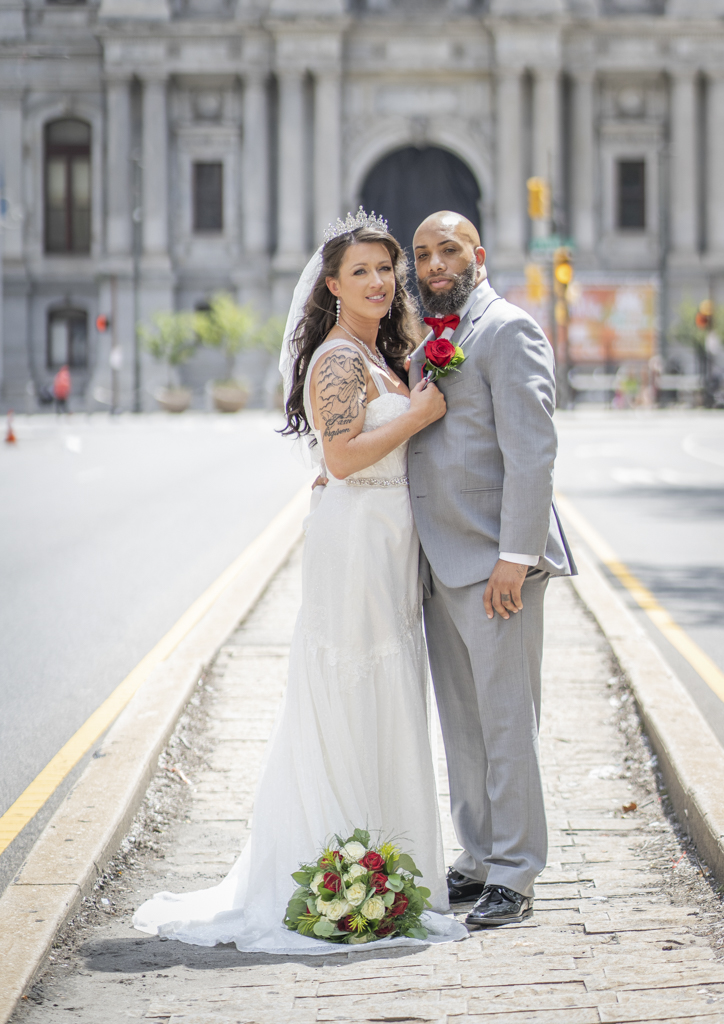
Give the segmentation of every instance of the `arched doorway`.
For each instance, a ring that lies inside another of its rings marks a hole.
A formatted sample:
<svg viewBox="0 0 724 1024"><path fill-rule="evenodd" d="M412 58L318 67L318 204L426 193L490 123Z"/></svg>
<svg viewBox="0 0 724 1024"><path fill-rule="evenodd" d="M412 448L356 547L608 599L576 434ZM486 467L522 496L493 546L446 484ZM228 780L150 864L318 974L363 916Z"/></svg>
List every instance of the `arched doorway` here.
<svg viewBox="0 0 724 1024"><path fill-rule="evenodd" d="M374 166L367 176L361 191L361 202L368 212L372 210L388 219L390 231L411 254L414 231L425 217L438 210L449 209L466 216L481 230L480 203L480 189L469 167L448 150L436 147L419 148L411 146L389 153Z"/></svg>

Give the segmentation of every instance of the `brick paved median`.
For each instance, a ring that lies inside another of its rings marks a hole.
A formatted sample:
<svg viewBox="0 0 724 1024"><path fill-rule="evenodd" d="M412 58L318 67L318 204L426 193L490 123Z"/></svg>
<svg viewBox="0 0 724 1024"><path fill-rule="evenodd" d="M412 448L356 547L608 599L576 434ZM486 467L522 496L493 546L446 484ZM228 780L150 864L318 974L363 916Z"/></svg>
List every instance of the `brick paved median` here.
<svg viewBox="0 0 724 1024"><path fill-rule="evenodd" d="M298 551L242 628L229 639L179 727L150 792L146 808L113 871L59 941L47 971L12 1020L17 1024L148 1022L162 1024L265 1024L392 1021L576 1024L599 1022L724 1022L724 916L721 903L692 850L663 813L647 751L639 736L628 694L617 675L606 642L566 581L552 581L548 594L542 749L550 832L550 861L537 886L534 917L520 926L473 934L466 942L421 948L331 954L326 959L239 954L233 947L198 948L139 935L129 927L133 908L158 889L194 889L215 883L229 868L248 833L256 777L285 680L289 641L300 596ZM448 863L457 849L448 814L444 757L440 741L440 795Z"/></svg>

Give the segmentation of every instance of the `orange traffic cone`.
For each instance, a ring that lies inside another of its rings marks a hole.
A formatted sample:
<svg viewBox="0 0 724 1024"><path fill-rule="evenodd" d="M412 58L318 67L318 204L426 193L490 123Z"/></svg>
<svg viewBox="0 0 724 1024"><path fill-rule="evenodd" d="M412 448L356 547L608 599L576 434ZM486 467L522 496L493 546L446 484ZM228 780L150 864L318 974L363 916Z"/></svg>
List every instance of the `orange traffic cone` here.
<svg viewBox="0 0 724 1024"><path fill-rule="evenodd" d="M14 444L18 441L14 432L12 422L13 412L14 411L10 410L7 417L7 427L5 439L5 443L10 443Z"/></svg>

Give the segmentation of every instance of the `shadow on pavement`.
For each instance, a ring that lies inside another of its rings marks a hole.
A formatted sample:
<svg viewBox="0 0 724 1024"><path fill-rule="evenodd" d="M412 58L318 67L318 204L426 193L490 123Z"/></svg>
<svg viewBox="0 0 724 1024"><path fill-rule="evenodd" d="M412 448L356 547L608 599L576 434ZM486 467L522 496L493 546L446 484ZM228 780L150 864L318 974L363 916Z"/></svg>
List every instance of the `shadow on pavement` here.
<svg viewBox="0 0 724 1024"><path fill-rule="evenodd" d="M87 944L81 950L85 968L94 972L133 974L182 966L198 970L219 970L246 967L293 963L319 968L348 963L353 956L356 962L366 959L399 959L418 955L429 947L421 945L337 954L311 956L240 953L232 944L203 947L155 937L106 940Z"/></svg>

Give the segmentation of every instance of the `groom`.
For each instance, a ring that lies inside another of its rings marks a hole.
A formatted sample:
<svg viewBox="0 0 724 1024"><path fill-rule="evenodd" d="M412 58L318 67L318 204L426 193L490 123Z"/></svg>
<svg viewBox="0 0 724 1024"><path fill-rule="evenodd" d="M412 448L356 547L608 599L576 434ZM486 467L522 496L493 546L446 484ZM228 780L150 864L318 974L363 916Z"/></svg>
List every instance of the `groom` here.
<svg viewBox="0 0 724 1024"><path fill-rule="evenodd" d="M499 297L486 280L485 251L473 223L454 212L439 212L428 217L415 232L413 248L420 293L434 337L447 337L465 353L465 362L437 382L447 401L447 415L411 438L408 457L411 501L420 539L426 636L449 769L452 817L462 852L447 875L451 904L475 902L466 922L478 928L517 922L532 914L534 881L547 861L547 831L538 754L544 595L550 576L575 574L575 567L553 505L552 478L557 445L552 417L555 403L553 351L540 328L528 314ZM420 381L425 360L424 344L412 355L409 387Z"/></svg>

